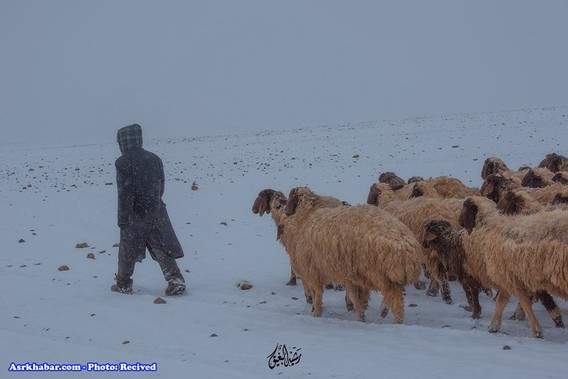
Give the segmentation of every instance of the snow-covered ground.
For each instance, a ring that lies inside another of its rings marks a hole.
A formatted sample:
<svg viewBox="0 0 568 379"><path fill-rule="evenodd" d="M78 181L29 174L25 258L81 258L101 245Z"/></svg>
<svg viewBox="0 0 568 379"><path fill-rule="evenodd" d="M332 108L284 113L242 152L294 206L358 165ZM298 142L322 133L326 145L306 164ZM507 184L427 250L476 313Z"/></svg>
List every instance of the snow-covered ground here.
<svg viewBox="0 0 568 379"><path fill-rule="evenodd" d="M568 330L556 329L540 303L533 307L544 329L544 339L533 339L527 322L504 320L501 335L486 332L494 307L492 299L482 296L483 318L473 321L462 307L466 302L461 286L452 281L453 305L446 305L440 297L428 298L423 291L407 287L404 325L394 325L391 314L384 320L377 315L381 294L373 294L365 323L357 322L344 306L343 292L325 292L323 317L313 319L300 287L285 286L289 273L288 256L275 238L275 228L271 216L257 217L250 209L260 189L271 188L287 192L293 187L307 185L320 194L332 195L354 204L365 203L369 188L380 172L395 171L400 177L450 175L472 186L481 186L480 170L485 157L499 156L512 168L537 164L549 152L565 154L568 137L568 107L323 126L281 131L237 131L209 136L145 141L145 147L163 157L167 178L165 201L186 256L179 261L189 286L188 294L154 304L166 287L157 264L149 258L137 266L134 278L135 293L130 296L110 293L117 262L116 192L114 162L119 153L112 134L107 144L65 145L0 145L0 316L0 377L46 378L46 373L9 373L11 363L89 364L157 363L157 370L150 377L171 378L207 377L264 378L268 377L353 378L565 378L568 374ZM147 373L84 372L64 374L68 377L138 378ZM290 360L271 370L273 352L281 353L286 345ZM247 280L254 288L244 291L237 286ZM568 303L558 299L561 310L568 316ZM505 314L511 314L516 302L510 302ZM88 248L75 247L86 241ZM57 270L67 264L69 271Z"/></svg>

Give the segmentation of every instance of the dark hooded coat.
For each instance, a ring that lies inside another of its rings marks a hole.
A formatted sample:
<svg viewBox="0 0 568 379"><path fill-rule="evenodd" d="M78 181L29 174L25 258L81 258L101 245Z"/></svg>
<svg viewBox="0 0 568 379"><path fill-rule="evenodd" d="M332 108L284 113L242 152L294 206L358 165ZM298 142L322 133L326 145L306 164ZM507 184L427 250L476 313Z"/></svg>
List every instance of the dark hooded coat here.
<svg viewBox="0 0 568 379"><path fill-rule="evenodd" d="M117 179L118 197L118 224L121 230L121 240L119 254L119 258L128 261L142 261L147 247L152 257L156 259L155 251L158 250L174 258L181 258L184 254L169 218L165 204L162 200L165 184L163 164L158 156L142 148L142 133L141 128L137 123L120 129L117 135L117 139L122 155L115 161Z"/></svg>

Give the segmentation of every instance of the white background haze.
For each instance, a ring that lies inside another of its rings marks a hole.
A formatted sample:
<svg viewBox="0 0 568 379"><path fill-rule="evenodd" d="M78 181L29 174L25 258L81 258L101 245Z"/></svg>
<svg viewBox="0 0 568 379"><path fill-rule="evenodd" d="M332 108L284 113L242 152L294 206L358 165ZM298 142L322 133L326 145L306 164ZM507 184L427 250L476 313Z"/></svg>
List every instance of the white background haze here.
<svg viewBox="0 0 568 379"><path fill-rule="evenodd" d="M202 135L212 130L310 126L481 111L493 111L564 105L568 100L568 52L566 48L568 32L568 3L563 1L359 1L243 1L56 0L52 1L4 0L0 2L0 120L3 144L30 141L76 142L113 141L115 129L135 121L146 127L148 137Z"/></svg>

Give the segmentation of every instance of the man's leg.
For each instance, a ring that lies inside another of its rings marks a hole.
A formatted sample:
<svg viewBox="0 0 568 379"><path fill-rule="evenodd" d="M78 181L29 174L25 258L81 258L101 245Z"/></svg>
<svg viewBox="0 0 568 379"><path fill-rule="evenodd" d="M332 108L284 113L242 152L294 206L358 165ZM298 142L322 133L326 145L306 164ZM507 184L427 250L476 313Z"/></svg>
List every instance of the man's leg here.
<svg viewBox="0 0 568 379"><path fill-rule="evenodd" d="M166 296L179 295L185 292L185 281L183 275L182 275L175 259L160 250L154 249L150 246L147 246L152 256L159 264L165 279L168 282L168 286L165 291Z"/></svg>
<svg viewBox="0 0 568 379"><path fill-rule="evenodd" d="M141 261L145 252L145 247L139 231L131 226L126 228L122 228L120 232L121 236L118 258L118 270L115 277L117 283L111 286L111 290L115 292L132 294L132 289L133 281L130 277L133 275L136 261Z"/></svg>

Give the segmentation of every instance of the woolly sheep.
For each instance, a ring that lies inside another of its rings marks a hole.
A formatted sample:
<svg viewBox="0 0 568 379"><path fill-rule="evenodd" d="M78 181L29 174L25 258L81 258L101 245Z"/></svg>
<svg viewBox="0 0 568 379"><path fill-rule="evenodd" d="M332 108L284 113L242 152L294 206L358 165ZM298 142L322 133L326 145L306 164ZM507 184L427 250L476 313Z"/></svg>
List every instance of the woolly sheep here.
<svg viewBox="0 0 568 379"><path fill-rule="evenodd" d="M564 156L554 153L550 153L539 163L538 167L544 167L550 170L551 172L556 173L562 171L568 171L568 158Z"/></svg>
<svg viewBox="0 0 568 379"><path fill-rule="evenodd" d="M432 220L425 225L425 229L424 238L422 243L425 248L431 249L448 268L455 273L464 290L469 306L472 311L472 318L476 319L480 317L482 308L479 302L479 290L487 292L490 287L495 285L491 279L486 276L486 268L481 261L471 265L469 261L476 257L466 254L462 241L465 229L456 229L444 220ZM557 327L564 327L560 311L553 298L545 291L536 291L536 299L541 301L553 320ZM511 319L524 320L524 313L519 305Z"/></svg>
<svg viewBox="0 0 568 379"><path fill-rule="evenodd" d="M529 167L522 167L516 172L509 169L505 163L499 158L495 157L490 157L485 160L482 168L481 175L482 180L486 180L489 175L499 174L509 179L511 179L519 183L526 174L525 170Z"/></svg>
<svg viewBox="0 0 568 379"><path fill-rule="evenodd" d="M447 201L443 199L437 198L418 197L403 201L392 201L388 203L382 208L394 216L403 223L411 230L418 241L422 241L424 236L424 224L433 219L440 219L447 220L452 226L457 227L459 214L463 201L458 201L458 206L450 206L451 201ZM427 249L421 248L421 250L426 271L432 274L432 281L426 295L435 296L441 287L442 298L446 303L451 304L452 302L448 280L448 275L441 261Z"/></svg>
<svg viewBox="0 0 568 379"><path fill-rule="evenodd" d="M284 213L284 207L286 203L286 196L281 192L270 189L266 189L259 192L259 193L253 204L252 212L261 216L265 213L272 213L272 217L277 228L277 235L276 239L282 242L281 236L282 238L284 227L284 222L283 218L286 217ZM350 205L348 203L329 196L321 196L317 205L319 207L334 207L346 205ZM297 281L297 277L292 267L291 268L291 275L287 285L296 285ZM309 303L311 303L311 295L306 292L306 298ZM291 243L283 243L285 250ZM331 283L331 288L341 289L339 286L335 287ZM329 283L326 287L330 287ZM350 308L349 303L347 308Z"/></svg>
<svg viewBox="0 0 568 379"><path fill-rule="evenodd" d="M489 328L492 333L500 330L503 310L511 295L515 295L519 298L521 305L527 316L534 336L542 338L542 329L532 309L532 297L539 291L545 290L552 294L568 300L568 225L568 212L559 210L529 215L506 216L499 214L494 203L484 197L471 197L465 200L460 222L467 232L462 239L467 256L466 263L471 256L485 267L486 275L499 291L494 315Z"/></svg>
<svg viewBox="0 0 568 379"><path fill-rule="evenodd" d="M359 292L379 291L383 293L381 315L386 315L385 308L392 309L396 323L402 323L404 315L404 303L403 292L404 286L417 280L420 273L421 254L419 245L412 233L407 227L387 212L371 205L359 205L350 207L320 208L314 207L320 197L306 187L299 187L291 190L286 205L286 213L290 222L285 227L293 231L298 246L290 251L294 269L300 274L304 283L313 295L313 315L317 317L321 316L323 286L327 280L345 284L359 320L364 320L364 310L359 298Z"/></svg>

